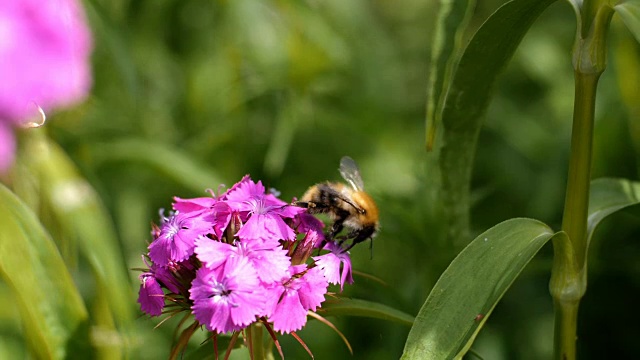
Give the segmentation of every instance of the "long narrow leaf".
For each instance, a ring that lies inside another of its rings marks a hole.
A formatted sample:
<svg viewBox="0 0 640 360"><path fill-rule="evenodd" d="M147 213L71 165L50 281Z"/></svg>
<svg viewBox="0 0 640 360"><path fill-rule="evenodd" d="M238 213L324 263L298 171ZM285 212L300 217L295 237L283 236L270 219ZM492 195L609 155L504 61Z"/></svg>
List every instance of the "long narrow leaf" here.
<svg viewBox="0 0 640 360"><path fill-rule="evenodd" d="M414 318L410 315L382 304L362 300L342 298L337 301L327 301L318 312L325 316L356 316L374 318L397 322L405 325L412 326Z"/></svg>
<svg viewBox="0 0 640 360"><path fill-rule="evenodd" d="M24 162L40 190L42 204L55 224L66 237L75 239L82 255L91 266L97 286L97 300L101 313L93 317L100 320L102 330L113 331L113 319L121 331L125 331L134 318L131 300L132 288L118 240L109 215L91 185L80 176L74 165L62 150L47 139L40 130L33 130L25 137ZM120 344L108 344L110 356L116 355ZM106 344L95 344L101 346Z"/></svg>
<svg viewBox="0 0 640 360"><path fill-rule="evenodd" d="M506 221L495 226L477 237L457 256L440 278L421 309L409 334L402 359L447 359L460 358L468 350L480 329L499 300L528 263L546 242L554 236L553 231L543 223L532 219L517 218Z"/></svg>
<svg viewBox="0 0 640 360"><path fill-rule="evenodd" d="M450 240L455 241L465 238L468 225L469 191L472 165L477 140L482 123L482 119L487 109L493 84L512 56L520 42L534 21L554 0L512 0L502 6L480 27L467 46L459 62L451 81L442 112L443 135L439 161L439 166L442 177L442 204L449 227Z"/></svg>
<svg viewBox="0 0 640 360"><path fill-rule="evenodd" d="M623 21L638 42L640 42L640 0L626 0L628 1L623 1L618 4L614 6L615 11L620 15Z"/></svg>
<svg viewBox="0 0 640 360"><path fill-rule="evenodd" d="M426 110L427 128L426 138L427 144L427 149L431 150L434 141L437 124L441 121L442 110L451 76L456 65L462 45L462 36L473 10L475 4L475 0L441 0L434 34L429 75L429 85Z"/></svg>
<svg viewBox="0 0 640 360"><path fill-rule="evenodd" d="M88 343L86 323L88 316L85 306L55 245L35 216L13 193L0 184L0 274L14 292L22 313L22 319L26 338L37 357L44 359L62 359L70 355L71 342Z"/></svg>
<svg viewBox="0 0 640 360"><path fill-rule="evenodd" d="M588 239L590 240L598 224L606 217L618 211L634 205L640 204L640 183L622 179L604 178L592 181L590 193L590 199L588 213Z"/></svg>

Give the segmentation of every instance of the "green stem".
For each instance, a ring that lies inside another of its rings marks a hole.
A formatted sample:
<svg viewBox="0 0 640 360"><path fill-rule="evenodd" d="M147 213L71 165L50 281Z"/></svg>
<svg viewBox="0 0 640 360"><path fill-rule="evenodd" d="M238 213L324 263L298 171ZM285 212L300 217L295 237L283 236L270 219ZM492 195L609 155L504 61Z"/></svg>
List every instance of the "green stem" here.
<svg viewBox="0 0 640 360"><path fill-rule="evenodd" d="M252 359L257 360L262 360L266 359L264 350L263 339L263 326L260 322L254 322L249 328L250 334L251 332L250 339L252 348L251 349L253 353L252 355Z"/></svg>
<svg viewBox="0 0 640 360"><path fill-rule="evenodd" d="M555 313L555 326L554 330L555 338L555 354L554 358L557 360L569 360L576 359L576 335L579 301L575 302L568 302L554 301Z"/></svg>
<svg viewBox="0 0 640 360"><path fill-rule="evenodd" d="M554 261L550 286L550 292L553 298L556 315L555 320L554 351L555 359L572 360L576 358L576 334L579 303L586 290L587 282L587 270L588 238L587 229L590 179L596 94L598 80L606 66L606 35L613 11L609 5L602 4L594 11L594 1L585 1L585 8L576 12L579 17L576 39L573 51L573 62L575 74L575 91L573 125L568 176L562 227L564 234L553 239Z"/></svg>
<svg viewBox="0 0 640 360"><path fill-rule="evenodd" d="M584 263L587 248L586 239L591 164L596 90L599 74L586 74L575 71L575 93L574 114L568 177L562 228L569 235L579 265Z"/></svg>
<svg viewBox="0 0 640 360"><path fill-rule="evenodd" d="M577 261L573 245L566 232L561 232L553 238L554 258L552 274L550 284L550 292L554 300L555 314L555 329L554 333L555 359L569 360L576 358L576 344L575 344L579 303L586 290L586 273Z"/></svg>

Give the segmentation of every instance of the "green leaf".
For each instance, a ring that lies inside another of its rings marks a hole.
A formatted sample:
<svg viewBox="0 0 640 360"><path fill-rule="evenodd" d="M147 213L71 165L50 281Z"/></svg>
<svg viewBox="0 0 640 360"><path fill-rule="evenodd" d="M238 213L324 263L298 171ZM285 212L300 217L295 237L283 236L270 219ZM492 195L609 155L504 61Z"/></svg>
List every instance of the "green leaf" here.
<svg viewBox="0 0 640 360"><path fill-rule="evenodd" d="M23 137L24 151L21 156L21 163L26 165L27 170L40 191L40 202L55 227L67 238L75 240L82 255L90 265L97 287L92 314L93 320L100 326L99 331L111 332L115 330L113 320L118 325L118 329L121 333L125 332L134 319L132 300L133 290L117 237L110 217L93 188L79 175L75 166L66 155L63 150L47 139L41 129L33 129ZM123 342L112 342L94 344L111 355L118 353Z"/></svg>
<svg viewBox="0 0 640 360"><path fill-rule="evenodd" d="M457 64L458 57L462 47L462 35L473 12L475 0L440 0L436 27L434 32L429 75L429 83L426 114L427 124L426 129L427 149L431 150L434 141L437 124L441 121L442 110L453 70Z"/></svg>
<svg viewBox="0 0 640 360"><path fill-rule="evenodd" d="M620 3L614 6L614 10L620 15L623 21L638 42L640 42L640 0L628 0Z"/></svg>
<svg viewBox="0 0 640 360"><path fill-rule="evenodd" d="M640 44L637 39L632 36L615 36L611 37L612 53L611 59L614 63L612 67L616 77L616 82L620 97L625 106L625 110L628 119L640 119L640 87L636 86L640 83L640 51ZM636 121L627 121L628 128L621 131L627 131L636 154L640 154L640 122ZM618 33L624 30L625 24L621 21L615 21L611 24L613 27L611 32ZM611 136L612 140L618 138L614 136ZM606 143L601 144L606 147Z"/></svg>
<svg viewBox="0 0 640 360"><path fill-rule="evenodd" d="M467 352L475 337L493 309L506 291L528 263L546 242L554 236L553 231L545 224L532 219L519 218L505 221L493 227L477 237L456 257L438 281L421 309L409 334L402 359L448 359L459 358Z"/></svg>
<svg viewBox="0 0 640 360"><path fill-rule="evenodd" d="M604 178L593 180L591 184L588 214L587 233L589 242L597 226L604 218L613 213L631 206L640 204L640 183L630 181L625 179Z"/></svg>
<svg viewBox="0 0 640 360"><path fill-rule="evenodd" d="M477 140L482 123L482 119L488 106L492 87L496 79L508 62L522 39L534 21L554 0L514 0L506 3L490 16L474 35L462 55L449 86L440 121L443 126L442 142L439 157L439 170L441 174L441 201L448 224L450 241L455 242L467 237L470 182L472 165Z"/></svg>
<svg viewBox="0 0 640 360"><path fill-rule="evenodd" d="M55 245L35 216L19 199L0 183L0 274L15 294L20 307L25 336L37 358L48 359L64 359L72 352L70 345L72 341L82 342L87 340L86 322L88 317L86 309L73 281Z"/></svg>
<svg viewBox="0 0 640 360"><path fill-rule="evenodd" d="M413 324L414 318L410 315L382 304L356 299L341 298L335 301L326 301L318 312L323 316L355 316L381 319L395 322L410 326Z"/></svg>
<svg viewBox="0 0 640 360"><path fill-rule="evenodd" d="M190 158L188 154L179 149L170 147L164 144L156 143L138 139L130 139L109 143L95 144L93 153L97 162L123 161L140 163L157 171L167 177L198 193L202 193L204 190L223 183L215 172L206 166Z"/></svg>

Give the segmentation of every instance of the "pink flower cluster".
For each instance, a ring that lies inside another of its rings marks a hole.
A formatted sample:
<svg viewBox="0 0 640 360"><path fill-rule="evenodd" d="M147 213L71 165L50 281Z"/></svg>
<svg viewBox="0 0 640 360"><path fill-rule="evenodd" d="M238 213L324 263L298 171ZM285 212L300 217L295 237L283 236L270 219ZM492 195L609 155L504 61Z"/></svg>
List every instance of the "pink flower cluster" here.
<svg viewBox="0 0 640 360"><path fill-rule="evenodd" d="M169 306L192 312L196 320L211 332L224 333L238 331L257 321L267 323L276 331L287 333L301 329L306 323L308 311L315 311L323 303L329 284L352 283L350 256L337 243L324 241L322 230L324 224L301 208L289 204L266 192L261 182L256 183L246 176L221 196L189 199L175 198L174 211L169 217L163 217L161 225L153 229L154 239L148 248L149 270L140 275L141 285L138 301L143 312L154 317L170 311ZM327 251L322 255L310 256L322 246Z"/></svg>

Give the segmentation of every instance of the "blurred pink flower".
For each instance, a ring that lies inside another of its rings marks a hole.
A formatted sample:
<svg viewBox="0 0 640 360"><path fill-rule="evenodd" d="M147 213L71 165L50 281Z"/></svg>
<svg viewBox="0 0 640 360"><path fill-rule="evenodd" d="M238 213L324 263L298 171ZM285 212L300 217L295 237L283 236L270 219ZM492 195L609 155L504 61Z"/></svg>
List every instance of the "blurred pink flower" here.
<svg viewBox="0 0 640 360"><path fill-rule="evenodd" d="M68 106L84 99L88 93L91 83L90 65L91 37L81 5L76 0L11 0L0 2L0 162L0 172L4 171L12 164L14 153L14 140L9 128L27 123L36 115L38 106L46 112L58 107Z"/></svg>

